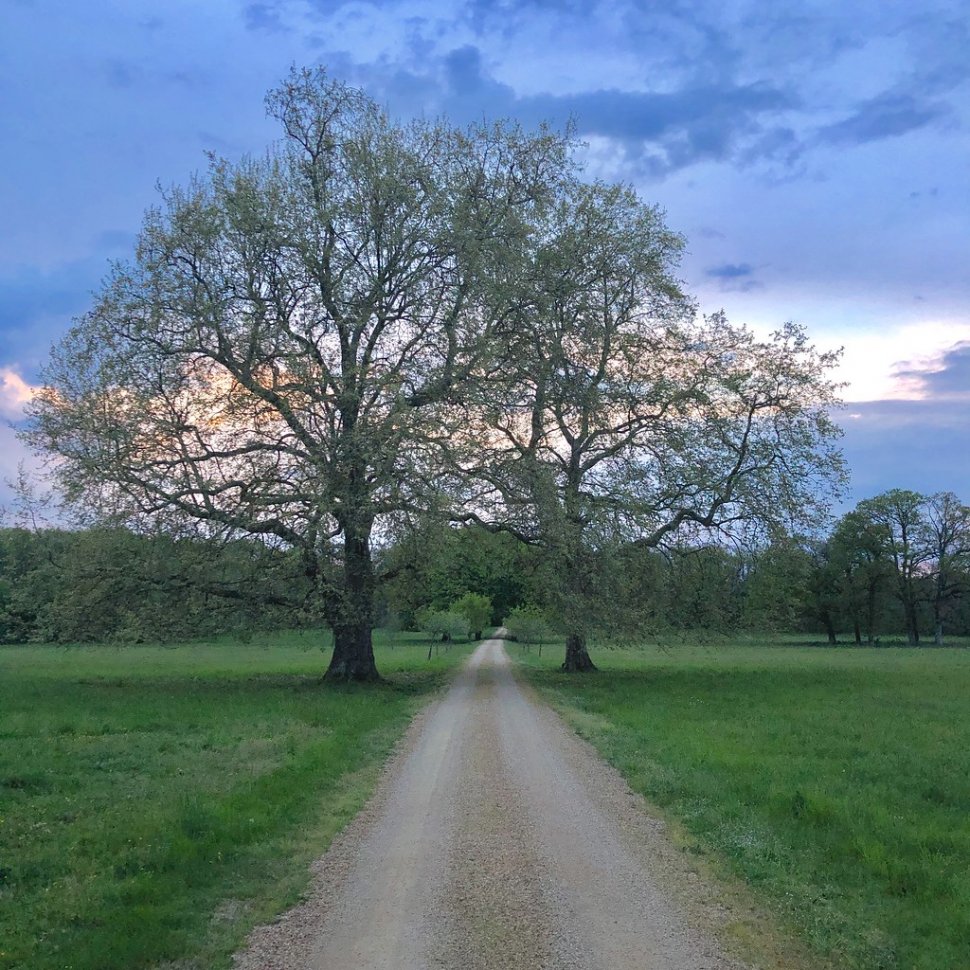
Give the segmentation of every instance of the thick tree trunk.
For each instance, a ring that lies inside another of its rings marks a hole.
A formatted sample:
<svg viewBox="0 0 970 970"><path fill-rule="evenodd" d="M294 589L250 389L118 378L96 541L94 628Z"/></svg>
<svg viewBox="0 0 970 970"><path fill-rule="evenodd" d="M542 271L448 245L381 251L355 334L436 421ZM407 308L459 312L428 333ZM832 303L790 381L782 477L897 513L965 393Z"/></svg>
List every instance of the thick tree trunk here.
<svg viewBox="0 0 970 970"><path fill-rule="evenodd" d="M368 682L380 680L380 676L377 670L373 650L372 633L369 621L355 626L335 627L333 656L325 676L325 680L344 682L349 681Z"/></svg>
<svg viewBox="0 0 970 970"><path fill-rule="evenodd" d="M565 660L562 666L562 670L572 673L577 672L593 671L597 670L588 653L584 637L577 634L570 634L566 640L566 653Z"/></svg>
<svg viewBox="0 0 970 970"><path fill-rule="evenodd" d="M580 490L582 475L578 465L578 455L573 453L564 498L565 514L564 529L561 535L561 558L562 597L559 610L567 629L571 630L566 639L565 659L561 670L571 673L597 670L588 654L586 640L589 604L593 592L590 587L591 572L586 549L583 540L584 520Z"/></svg>
<svg viewBox="0 0 970 970"><path fill-rule="evenodd" d="M346 529L344 536L344 586L341 599L333 612L334 652L324 680L335 682L380 680L375 661L372 642L373 572L369 546L369 526L357 529Z"/></svg>
<svg viewBox="0 0 970 970"><path fill-rule="evenodd" d="M854 641L856 645L861 645L862 641L862 636L861 627L857 617L854 620ZM871 643L871 636L870 641Z"/></svg>

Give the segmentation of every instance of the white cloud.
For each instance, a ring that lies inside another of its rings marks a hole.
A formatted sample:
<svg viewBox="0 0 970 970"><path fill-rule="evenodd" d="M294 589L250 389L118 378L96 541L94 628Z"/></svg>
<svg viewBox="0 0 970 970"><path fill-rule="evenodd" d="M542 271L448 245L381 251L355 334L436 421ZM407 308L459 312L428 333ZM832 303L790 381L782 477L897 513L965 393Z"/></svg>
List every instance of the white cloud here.
<svg viewBox="0 0 970 970"><path fill-rule="evenodd" d="M23 418L23 408L32 398L38 389L29 384L11 367L0 367L0 416L15 421Z"/></svg>
<svg viewBox="0 0 970 970"><path fill-rule="evenodd" d="M33 451L17 437L16 423L24 419L24 407L39 389L25 380L12 366L0 366L0 523L4 518L4 512L13 509L15 505L15 484L23 470L42 494L48 491L47 459Z"/></svg>
<svg viewBox="0 0 970 970"><path fill-rule="evenodd" d="M847 401L904 400L925 400L927 395L924 383L902 372L918 370L930 371L954 345L970 339L970 321L927 320L889 327L881 331L846 332L841 338L845 349L839 378L850 383L843 395Z"/></svg>

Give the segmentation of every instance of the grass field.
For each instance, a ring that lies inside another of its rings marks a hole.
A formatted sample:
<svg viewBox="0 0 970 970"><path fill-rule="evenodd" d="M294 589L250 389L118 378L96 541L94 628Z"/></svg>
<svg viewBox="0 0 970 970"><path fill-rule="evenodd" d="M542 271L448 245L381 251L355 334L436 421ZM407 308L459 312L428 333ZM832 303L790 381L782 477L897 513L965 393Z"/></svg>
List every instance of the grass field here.
<svg viewBox="0 0 970 970"><path fill-rule="evenodd" d="M510 654L525 661L531 680L636 788L684 825L695 848L744 878L818 954L841 966L871 970L953 970L970 967L970 652L965 649L866 649L747 646L728 645L593 651L601 672L587 676L561 675L562 646L546 646L541 657L510 644Z"/></svg>
<svg viewBox="0 0 970 970"><path fill-rule="evenodd" d="M108 970L167 965L204 970L224 966L249 927L296 900L307 883L307 865L361 805L374 784L381 763L409 717L469 650L457 647L427 662L427 643L378 641L378 663L389 682L378 688L321 688L318 681L327 661L314 634L282 634L258 638L246 646L229 641L166 647L0 647L0 968Z"/></svg>

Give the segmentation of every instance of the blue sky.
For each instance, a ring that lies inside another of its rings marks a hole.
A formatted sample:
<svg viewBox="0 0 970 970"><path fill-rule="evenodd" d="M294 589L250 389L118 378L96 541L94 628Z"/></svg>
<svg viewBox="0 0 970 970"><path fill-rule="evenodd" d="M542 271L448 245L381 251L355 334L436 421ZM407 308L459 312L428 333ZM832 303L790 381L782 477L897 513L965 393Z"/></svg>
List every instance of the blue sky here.
<svg viewBox="0 0 970 970"><path fill-rule="evenodd" d="M110 260L129 254L144 211L156 198L156 183L179 183L204 166L206 149L232 157L260 149L277 134L263 113L262 96L295 65L324 63L334 75L361 86L398 115L446 115L458 122L498 116L576 124L590 175L631 181L689 241L681 273L706 312L724 307L731 319L766 331L791 318L806 325L820 347L844 346L846 454L853 471L852 501L891 487L954 491L970 501L970 24L966 0L815 2L592 2L588 0L388 0L381 2L326 0L169 0L165 4L128 0L4 0L0 14L0 84L4 151L0 157L0 419L14 424L52 342L87 305ZM0 426L0 477L12 476L22 451L9 426Z"/></svg>

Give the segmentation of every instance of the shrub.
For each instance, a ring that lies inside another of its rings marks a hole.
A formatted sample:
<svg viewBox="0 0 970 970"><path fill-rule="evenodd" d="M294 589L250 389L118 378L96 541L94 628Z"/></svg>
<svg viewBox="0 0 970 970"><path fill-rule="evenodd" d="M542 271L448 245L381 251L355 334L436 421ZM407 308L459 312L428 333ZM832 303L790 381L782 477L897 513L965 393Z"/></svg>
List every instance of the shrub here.
<svg viewBox="0 0 970 970"><path fill-rule="evenodd" d="M528 605L513 609L505 619L503 624L512 638L522 643L539 643L550 636L550 627L543 611L535 606Z"/></svg>
<svg viewBox="0 0 970 970"><path fill-rule="evenodd" d="M489 597L471 592L467 592L452 605L450 612L464 617L467 621L469 631L473 638L477 640L481 639L483 630L490 620L492 611L492 602Z"/></svg>
<svg viewBox="0 0 970 970"><path fill-rule="evenodd" d="M451 611L440 611L426 614L421 624L424 631L433 637L438 637L444 642L469 637L469 624L467 618L461 614Z"/></svg>

